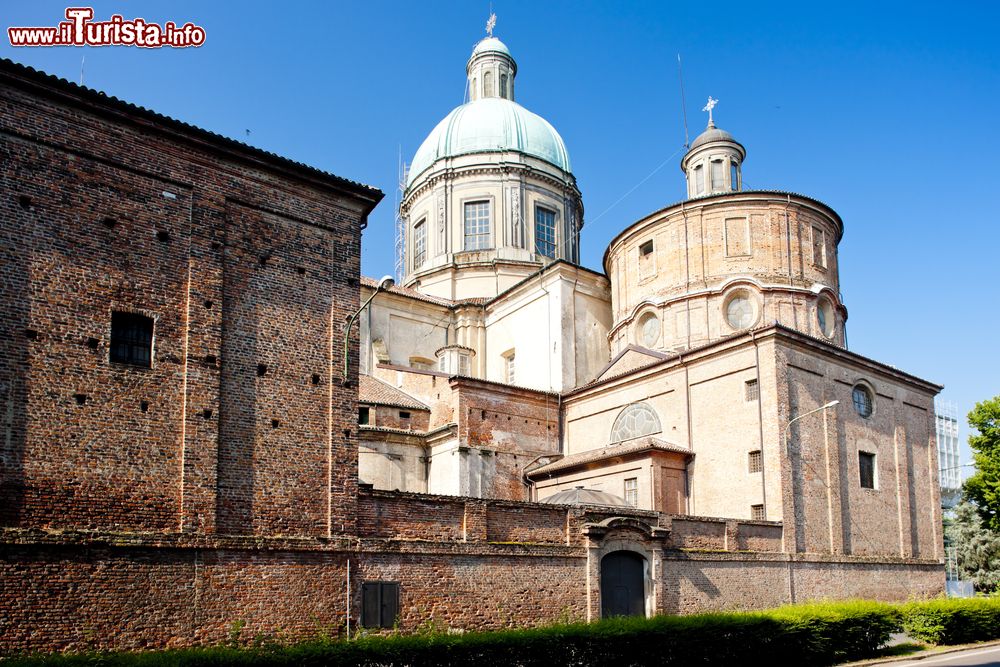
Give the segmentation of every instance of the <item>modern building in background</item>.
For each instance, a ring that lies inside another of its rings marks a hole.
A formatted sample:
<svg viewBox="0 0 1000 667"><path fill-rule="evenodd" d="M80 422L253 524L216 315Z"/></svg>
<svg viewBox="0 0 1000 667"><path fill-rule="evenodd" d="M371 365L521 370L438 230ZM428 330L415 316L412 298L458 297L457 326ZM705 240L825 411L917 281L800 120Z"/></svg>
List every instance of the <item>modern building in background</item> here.
<svg viewBox="0 0 1000 667"><path fill-rule="evenodd" d="M964 476L963 472L964 468L960 460L960 447L958 413L957 406L952 402L937 399L935 403L935 419L942 507L949 510L958 503L961 497L961 489Z"/></svg>

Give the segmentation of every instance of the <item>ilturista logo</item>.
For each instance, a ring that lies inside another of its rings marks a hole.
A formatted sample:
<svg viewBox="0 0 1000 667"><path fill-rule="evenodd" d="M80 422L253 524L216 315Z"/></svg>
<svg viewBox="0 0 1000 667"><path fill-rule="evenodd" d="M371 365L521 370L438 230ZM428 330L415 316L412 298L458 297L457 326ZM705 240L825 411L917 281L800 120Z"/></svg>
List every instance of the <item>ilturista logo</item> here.
<svg viewBox="0 0 1000 667"><path fill-rule="evenodd" d="M177 48L198 47L205 43L206 29L189 22L179 26L173 21L168 21L161 25L142 18L126 19L121 15L115 14L106 21L93 21L94 12L92 7L70 7L65 10L65 20L52 27L11 27L7 29L10 44L15 47L64 46L134 46L144 48L157 48L166 47Z"/></svg>

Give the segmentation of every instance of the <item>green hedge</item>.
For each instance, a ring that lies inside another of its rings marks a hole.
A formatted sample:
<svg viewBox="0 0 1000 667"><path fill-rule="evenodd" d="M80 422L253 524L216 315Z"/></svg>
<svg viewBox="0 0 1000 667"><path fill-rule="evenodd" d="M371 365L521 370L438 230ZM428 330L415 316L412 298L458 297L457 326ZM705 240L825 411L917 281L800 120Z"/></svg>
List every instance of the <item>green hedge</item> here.
<svg viewBox="0 0 1000 667"><path fill-rule="evenodd" d="M945 599L896 605L859 601L795 605L762 612L711 613L686 616L611 619L591 624L558 625L537 628L481 633L370 636L348 641L317 641L286 645L275 644L242 648L216 647L137 653L98 653L22 657L0 663L1 667L105 665L109 667L162 667L185 666L210 667L333 666L436 667L489 664L500 660L506 665L529 667L591 666L602 667L731 664L736 662L822 665L873 657L894 632L904 628L913 638L936 644L957 644L1000 638L1000 598Z"/></svg>
<svg viewBox="0 0 1000 667"><path fill-rule="evenodd" d="M964 644L1000 638L1000 598L939 599L921 602L913 602L902 606L904 630L912 637L932 644Z"/></svg>
<svg viewBox="0 0 1000 667"><path fill-rule="evenodd" d="M33 665L93 665L150 667L173 666L225 666L340 665L428 667L489 664L500 659L504 664L528 667L591 666L725 664L766 660L780 664L824 665L872 656L899 626L899 612L889 605L860 601L785 607L767 612L722 613L646 618L611 619L591 624L561 625L499 632L371 637L364 637L348 642L327 641L241 649L220 647L141 653L102 653L23 658L9 662L5 667Z"/></svg>

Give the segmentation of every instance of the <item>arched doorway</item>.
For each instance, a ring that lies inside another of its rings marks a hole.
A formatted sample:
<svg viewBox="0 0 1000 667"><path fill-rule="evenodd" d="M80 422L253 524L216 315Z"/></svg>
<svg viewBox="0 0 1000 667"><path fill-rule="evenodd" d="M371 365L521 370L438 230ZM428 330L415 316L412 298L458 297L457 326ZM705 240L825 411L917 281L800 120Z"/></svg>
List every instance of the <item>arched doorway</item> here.
<svg viewBox="0 0 1000 667"><path fill-rule="evenodd" d="M601 614L604 619L613 616L644 616L646 611L645 598L645 558L635 551L613 551L601 559Z"/></svg>

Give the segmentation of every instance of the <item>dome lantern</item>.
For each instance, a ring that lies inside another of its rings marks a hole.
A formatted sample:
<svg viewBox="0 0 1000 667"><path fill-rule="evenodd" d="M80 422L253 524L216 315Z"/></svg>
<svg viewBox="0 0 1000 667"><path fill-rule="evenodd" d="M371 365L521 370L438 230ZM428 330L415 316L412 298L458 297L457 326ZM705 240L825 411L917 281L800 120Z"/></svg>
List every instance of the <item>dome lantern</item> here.
<svg viewBox="0 0 1000 667"><path fill-rule="evenodd" d="M710 96L707 104L703 110L709 113L708 127L691 144L689 150L681 160L681 169L686 175L688 198L742 190L742 179L741 168L746 155L746 149L729 133L716 127L712 112L718 101Z"/></svg>
<svg viewBox="0 0 1000 667"><path fill-rule="evenodd" d="M517 70L516 63L506 45L496 37L488 36L479 42L474 48L466 67L468 80L468 93L470 101L497 97L514 101L514 80Z"/></svg>

